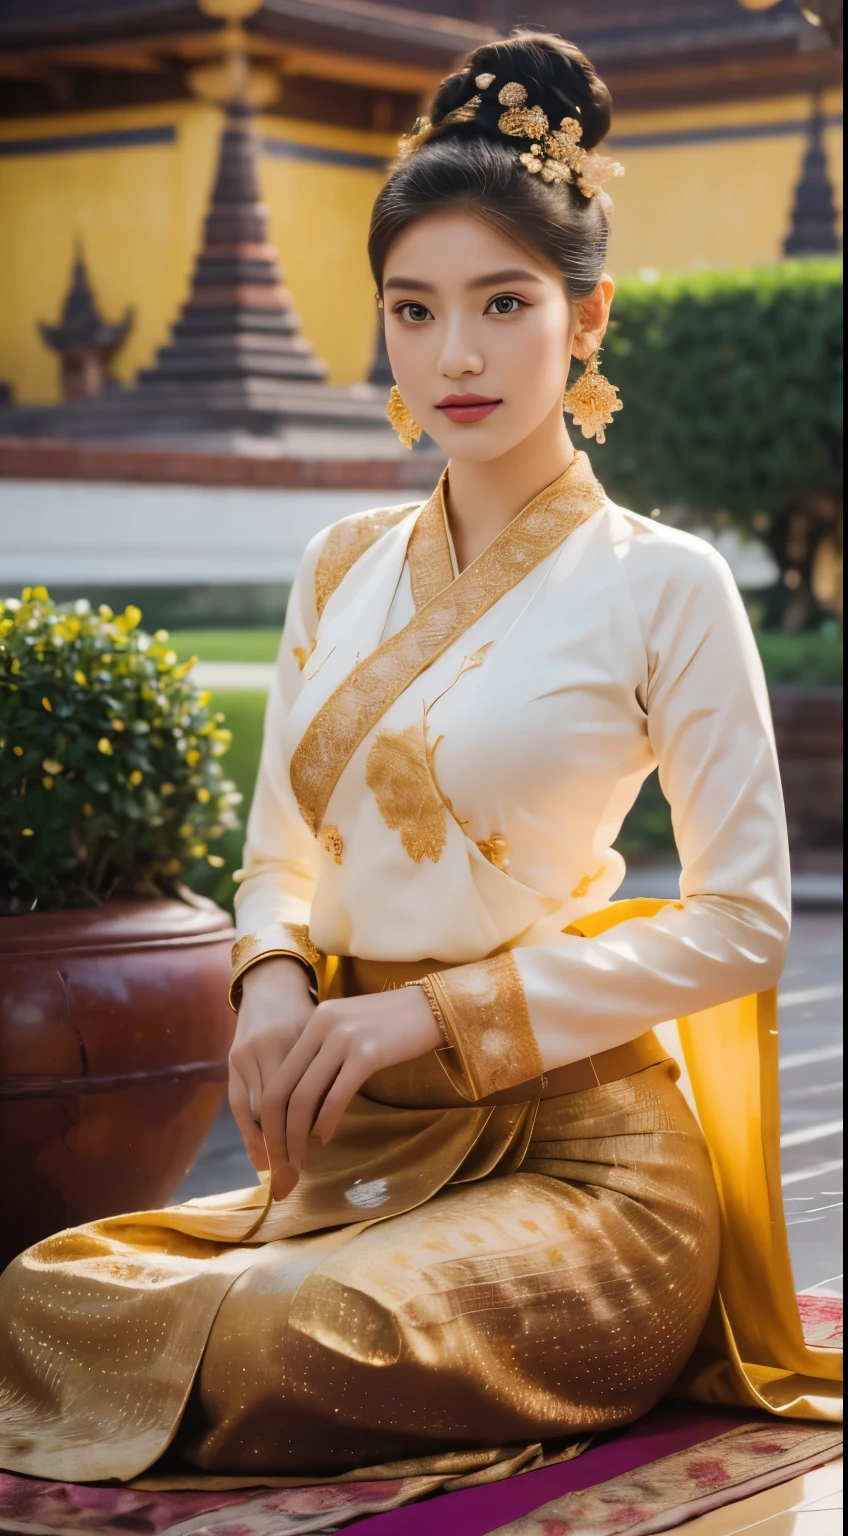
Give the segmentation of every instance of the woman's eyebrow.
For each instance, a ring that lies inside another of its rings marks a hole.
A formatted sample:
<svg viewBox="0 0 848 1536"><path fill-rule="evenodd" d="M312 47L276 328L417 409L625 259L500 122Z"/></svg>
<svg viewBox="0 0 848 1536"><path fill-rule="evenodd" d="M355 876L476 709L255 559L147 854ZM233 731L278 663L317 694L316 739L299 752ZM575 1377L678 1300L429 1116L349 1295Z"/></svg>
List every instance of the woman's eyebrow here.
<svg viewBox="0 0 848 1536"><path fill-rule="evenodd" d="M521 282L540 283L544 280L535 273L523 268L512 268L484 275L469 282L467 286L471 290L487 289L508 283ZM435 285L419 279L396 276L387 279L384 286L385 290L396 289L426 293L434 293L436 289Z"/></svg>
<svg viewBox="0 0 848 1536"><path fill-rule="evenodd" d="M422 280L399 276L388 278L383 286L386 290L394 288L431 293L435 291L435 286Z"/></svg>
<svg viewBox="0 0 848 1536"><path fill-rule="evenodd" d="M529 270L520 268L513 268L494 272L473 280L467 286L472 289L483 289L514 282L525 282L540 283L543 279Z"/></svg>

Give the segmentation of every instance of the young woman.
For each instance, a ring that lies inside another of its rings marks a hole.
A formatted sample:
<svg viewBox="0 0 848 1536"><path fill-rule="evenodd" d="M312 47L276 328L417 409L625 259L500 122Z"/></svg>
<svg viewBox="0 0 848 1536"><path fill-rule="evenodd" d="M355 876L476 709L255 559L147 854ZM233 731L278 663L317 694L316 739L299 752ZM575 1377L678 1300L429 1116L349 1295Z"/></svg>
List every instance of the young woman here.
<svg viewBox="0 0 848 1536"><path fill-rule="evenodd" d="M609 201L598 187L611 166L592 153L610 126L610 96L583 55L557 38L528 35L480 49L441 89L376 202L369 247L396 385L391 413L407 441L422 426L448 454L450 466L429 500L343 520L309 545L288 607L237 901L231 1103L260 1179L256 1189L92 1225L43 1242L6 1271L2 1363L9 1391L0 1434L0 1463L15 1470L75 1479L136 1477L166 1453L179 1475L328 1476L375 1464L505 1472L521 1462L520 1446L631 1422L671 1388L807 1414L825 1412L827 1364L803 1348L777 1195L773 1078L773 988L784 960L790 901L783 810L764 681L744 610L727 567L706 544L613 505L565 428L562 400L572 355L588 365L566 404L599 439L618 402L596 367L614 290L604 271ZM610 904L624 871L613 844L643 779L658 764L684 868L678 902ZM676 1083L684 1053L701 1127ZM671 1045L653 1030L671 1017L685 1020Z"/></svg>

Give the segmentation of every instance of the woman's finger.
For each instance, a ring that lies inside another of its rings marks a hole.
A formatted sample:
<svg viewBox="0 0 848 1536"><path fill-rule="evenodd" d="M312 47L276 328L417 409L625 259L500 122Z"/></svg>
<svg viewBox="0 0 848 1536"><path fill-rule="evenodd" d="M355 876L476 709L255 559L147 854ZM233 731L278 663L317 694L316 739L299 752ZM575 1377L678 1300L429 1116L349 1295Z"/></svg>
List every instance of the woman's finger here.
<svg viewBox="0 0 848 1536"><path fill-rule="evenodd" d="M316 1119L313 1125L311 1134L319 1139L326 1145L335 1133L343 1115L352 1100L370 1073L370 1068L365 1068L352 1060L347 1060L326 1094Z"/></svg>
<svg viewBox="0 0 848 1536"><path fill-rule="evenodd" d="M232 1112L242 1135L249 1158L254 1168L260 1171L268 1167L265 1145L262 1133L251 1110L249 1089L239 1071L231 1065L229 1077L229 1101Z"/></svg>
<svg viewBox="0 0 848 1536"><path fill-rule="evenodd" d="M289 1095L285 1131L289 1162L299 1170L303 1165L308 1140L324 1099L335 1081L345 1059L344 1050L339 1041L329 1037L323 1044L307 1070Z"/></svg>
<svg viewBox="0 0 848 1536"><path fill-rule="evenodd" d="M272 1169L289 1163L286 1135L286 1123L290 1096L316 1056L321 1044L321 1035L307 1027L300 1039L264 1088L261 1101L260 1118Z"/></svg>

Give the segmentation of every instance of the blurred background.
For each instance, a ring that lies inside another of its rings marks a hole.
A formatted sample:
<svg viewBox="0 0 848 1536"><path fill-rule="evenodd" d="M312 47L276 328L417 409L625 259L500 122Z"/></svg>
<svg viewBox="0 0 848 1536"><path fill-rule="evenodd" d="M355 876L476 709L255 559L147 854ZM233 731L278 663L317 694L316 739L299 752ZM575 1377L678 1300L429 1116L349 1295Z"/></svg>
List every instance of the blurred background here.
<svg viewBox="0 0 848 1536"><path fill-rule="evenodd" d="M579 42L610 86L616 106L610 148L622 161L609 266L619 285L604 362L626 405L594 461L610 493L626 505L700 531L724 551L745 594L772 689L799 892L841 897L841 2L818 0L399 0L0 0L0 589L9 596L26 583L45 583L56 598L139 605L146 629L169 628L179 658L200 657L195 673L235 733L227 767L250 802L267 684L292 575L309 536L346 513L430 492L442 462L432 443L405 454L383 416L390 378L364 249L370 209L397 142L458 58L484 40L526 24L550 28ZM654 779L624 829L621 848L646 870L674 862L668 811ZM226 834L223 869L197 868L193 883L229 906L241 833Z"/></svg>

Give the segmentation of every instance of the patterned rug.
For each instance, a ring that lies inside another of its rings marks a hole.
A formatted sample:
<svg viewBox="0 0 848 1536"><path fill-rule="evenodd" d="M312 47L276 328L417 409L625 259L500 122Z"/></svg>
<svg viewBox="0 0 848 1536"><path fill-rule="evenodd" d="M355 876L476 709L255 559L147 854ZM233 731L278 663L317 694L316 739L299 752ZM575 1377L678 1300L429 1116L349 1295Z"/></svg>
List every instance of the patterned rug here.
<svg viewBox="0 0 848 1536"><path fill-rule="evenodd" d="M435 1491L433 1477L222 1492L168 1491L61 1483L0 1473L0 1534L31 1536L325 1536L355 1523L356 1536L472 1536L642 1536L673 1529L696 1516L794 1478L841 1455L841 1431L834 1426L781 1421L747 1412L704 1408L683 1404L662 1404L635 1425L592 1446L580 1456L497 1482L462 1489L459 1478ZM841 1348L842 1301L838 1297L799 1297L806 1337L819 1347Z"/></svg>

